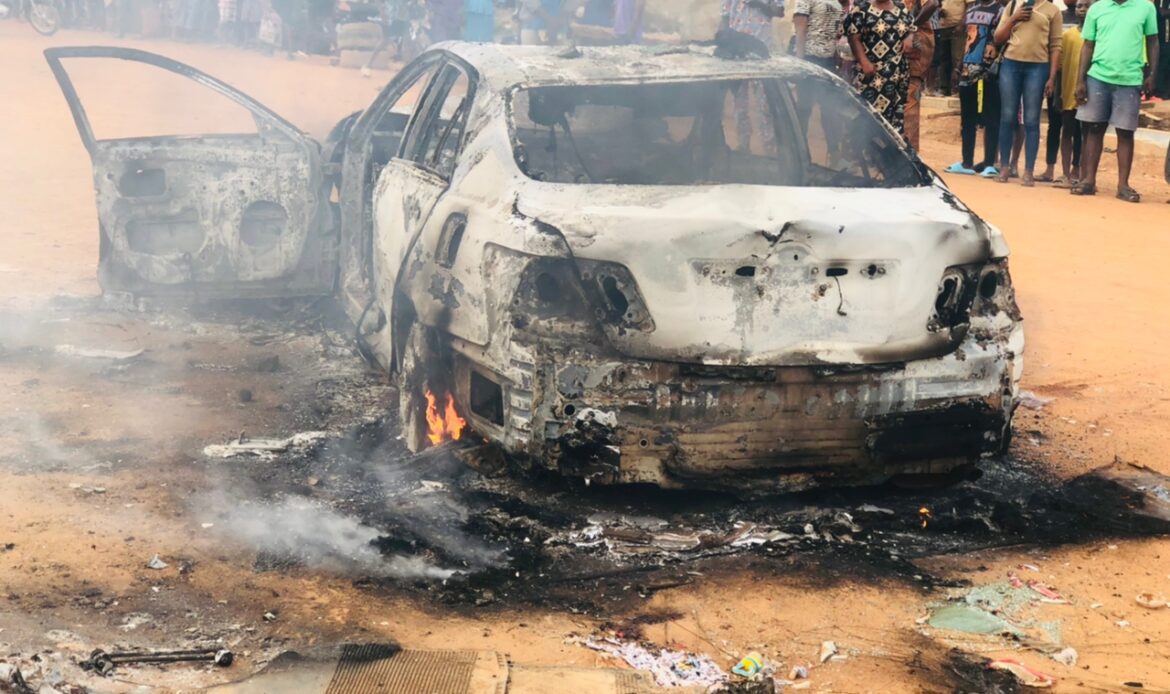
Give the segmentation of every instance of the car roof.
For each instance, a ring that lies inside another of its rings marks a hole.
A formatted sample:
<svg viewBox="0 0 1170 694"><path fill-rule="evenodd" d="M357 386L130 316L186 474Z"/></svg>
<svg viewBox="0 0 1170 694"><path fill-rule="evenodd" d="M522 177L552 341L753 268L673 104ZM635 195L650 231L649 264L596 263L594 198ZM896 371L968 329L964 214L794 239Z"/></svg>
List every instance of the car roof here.
<svg viewBox="0 0 1170 694"><path fill-rule="evenodd" d="M801 73L808 74L813 68L806 62L787 57L737 60L713 57L713 47L700 45L579 47L575 49L562 46L530 46L458 42L443 42L432 48L454 54L479 71L481 79L494 90L505 90L515 86L636 81L640 80L665 81L690 78L711 78L791 75Z"/></svg>

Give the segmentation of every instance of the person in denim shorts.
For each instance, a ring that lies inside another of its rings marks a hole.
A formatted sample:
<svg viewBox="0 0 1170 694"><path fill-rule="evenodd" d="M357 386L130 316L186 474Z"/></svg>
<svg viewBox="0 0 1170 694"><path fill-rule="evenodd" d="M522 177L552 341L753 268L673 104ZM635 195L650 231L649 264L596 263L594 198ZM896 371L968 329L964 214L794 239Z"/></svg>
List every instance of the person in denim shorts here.
<svg viewBox="0 0 1170 694"><path fill-rule="evenodd" d="M1079 77L1076 89L1078 107L1077 118L1082 124L1085 139L1082 155L1083 179L1071 192L1075 195L1092 195L1096 193L1096 178L1107 126L1111 125L1116 129L1119 175L1117 197L1128 202L1140 202L1141 196L1128 184L1134 153L1134 132L1137 127L1142 92L1153 93L1159 56L1157 10L1149 0L1098 0L1089 10L1085 20Z"/></svg>

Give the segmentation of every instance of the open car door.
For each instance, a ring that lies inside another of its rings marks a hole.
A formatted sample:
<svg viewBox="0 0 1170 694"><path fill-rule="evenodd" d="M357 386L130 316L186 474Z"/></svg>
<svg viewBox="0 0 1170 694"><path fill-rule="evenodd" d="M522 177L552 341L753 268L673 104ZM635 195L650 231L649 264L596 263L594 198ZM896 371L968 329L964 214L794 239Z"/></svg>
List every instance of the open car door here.
<svg viewBox="0 0 1170 694"><path fill-rule="evenodd" d="M68 104L92 163L100 229L99 280L104 291L120 291L140 295L197 299L290 297L328 294L333 290L337 269L337 242L328 206L319 144L252 98L190 66L145 51L114 47L60 47L45 49L45 55ZM102 120L116 131L129 120L152 132L104 132ZM177 126L193 121L197 132L186 134Z"/></svg>

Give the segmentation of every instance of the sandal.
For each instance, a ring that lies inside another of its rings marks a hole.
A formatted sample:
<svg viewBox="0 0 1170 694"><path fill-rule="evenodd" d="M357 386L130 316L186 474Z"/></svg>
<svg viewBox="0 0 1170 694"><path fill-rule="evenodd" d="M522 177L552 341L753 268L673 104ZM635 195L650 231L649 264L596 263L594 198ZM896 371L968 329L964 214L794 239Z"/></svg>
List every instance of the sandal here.
<svg viewBox="0 0 1170 694"><path fill-rule="evenodd" d="M1036 180L1032 174L1025 173L1021 181L1021 185L1025 187L1035 187Z"/></svg>
<svg viewBox="0 0 1170 694"><path fill-rule="evenodd" d="M1079 182L1070 189L1070 194L1078 196L1091 196L1095 195L1097 191L1095 186L1091 186L1087 184Z"/></svg>
<svg viewBox="0 0 1170 694"><path fill-rule="evenodd" d="M1119 189L1116 195L1117 198L1124 201L1134 203L1140 203L1141 199L1141 195L1135 190L1129 187L1124 187L1126 188Z"/></svg>
<svg viewBox="0 0 1170 694"><path fill-rule="evenodd" d="M1053 183L1054 180L1053 176L1046 174L1042 174L1035 177L1034 180L1035 182L1044 183Z"/></svg>
<svg viewBox="0 0 1170 694"><path fill-rule="evenodd" d="M1054 187L1060 189L1069 189L1077 185L1078 181L1074 178L1061 176L1053 182Z"/></svg>
<svg viewBox="0 0 1170 694"><path fill-rule="evenodd" d="M1009 176L1008 172L1004 171L996 175L994 180L999 183L1007 183L1009 180Z"/></svg>
<svg viewBox="0 0 1170 694"><path fill-rule="evenodd" d="M974 175L977 173L973 168L968 168L961 162L956 162L946 168L944 172L953 174Z"/></svg>
<svg viewBox="0 0 1170 694"><path fill-rule="evenodd" d="M979 175L985 178L990 178L997 177L999 174L997 167L993 166L987 166L981 171Z"/></svg>

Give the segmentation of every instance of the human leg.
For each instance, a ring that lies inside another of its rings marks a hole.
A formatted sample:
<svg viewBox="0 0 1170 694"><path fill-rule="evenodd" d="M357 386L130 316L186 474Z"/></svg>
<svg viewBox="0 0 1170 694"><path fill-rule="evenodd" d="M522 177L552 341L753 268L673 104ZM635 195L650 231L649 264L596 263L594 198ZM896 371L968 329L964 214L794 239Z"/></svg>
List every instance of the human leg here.
<svg viewBox="0 0 1170 694"><path fill-rule="evenodd" d="M1048 66L1043 63L1028 63L1024 69L1022 93L1024 130L1024 145L1025 165L1022 177L1025 185L1032 185L1035 166L1039 151L1041 113L1043 106L1045 81L1046 82Z"/></svg>
<svg viewBox="0 0 1170 694"><path fill-rule="evenodd" d="M998 159L999 139L1001 112L1001 96L998 77L990 74L983 80L983 105L982 120L984 128L984 155L983 162L984 166L996 166Z"/></svg>
<svg viewBox="0 0 1170 694"><path fill-rule="evenodd" d="M909 77L906 100L904 108L904 127L906 139L912 148L919 150L920 118L920 109L923 81L922 77Z"/></svg>
<svg viewBox="0 0 1170 694"><path fill-rule="evenodd" d="M1042 181L1052 181L1055 174L1055 165L1061 148L1063 117L1059 102L1056 102L1051 95L1046 103L1048 126L1046 136L1046 156L1045 160L1046 168L1038 179Z"/></svg>
<svg viewBox="0 0 1170 694"><path fill-rule="evenodd" d="M998 178L1002 182L1006 182L1009 175L1008 167L1003 165L1011 160L1012 148L1015 134L1022 76L1022 72L1017 70L1018 62L1006 59L1002 61L999 77L999 83L1001 99L999 138L999 154L1001 165L1001 170Z"/></svg>
<svg viewBox="0 0 1170 694"><path fill-rule="evenodd" d="M978 83L969 85L961 85L959 89L961 125L961 161L964 168L973 170L975 166L974 157L975 141L979 124Z"/></svg>
<svg viewBox="0 0 1170 694"><path fill-rule="evenodd" d="M1060 145L1061 168L1063 181L1068 182L1074 178L1073 173L1074 146L1079 150L1079 146L1074 144L1074 139L1079 139L1079 130L1075 116L1075 111L1069 111L1061 112L1062 125L1059 145Z"/></svg>
<svg viewBox="0 0 1170 694"><path fill-rule="evenodd" d="M1132 167L1134 152L1134 130L1128 130L1116 129L1119 176L1118 181L1118 197L1131 202L1140 202L1140 196L1129 186L1129 178Z"/></svg>

